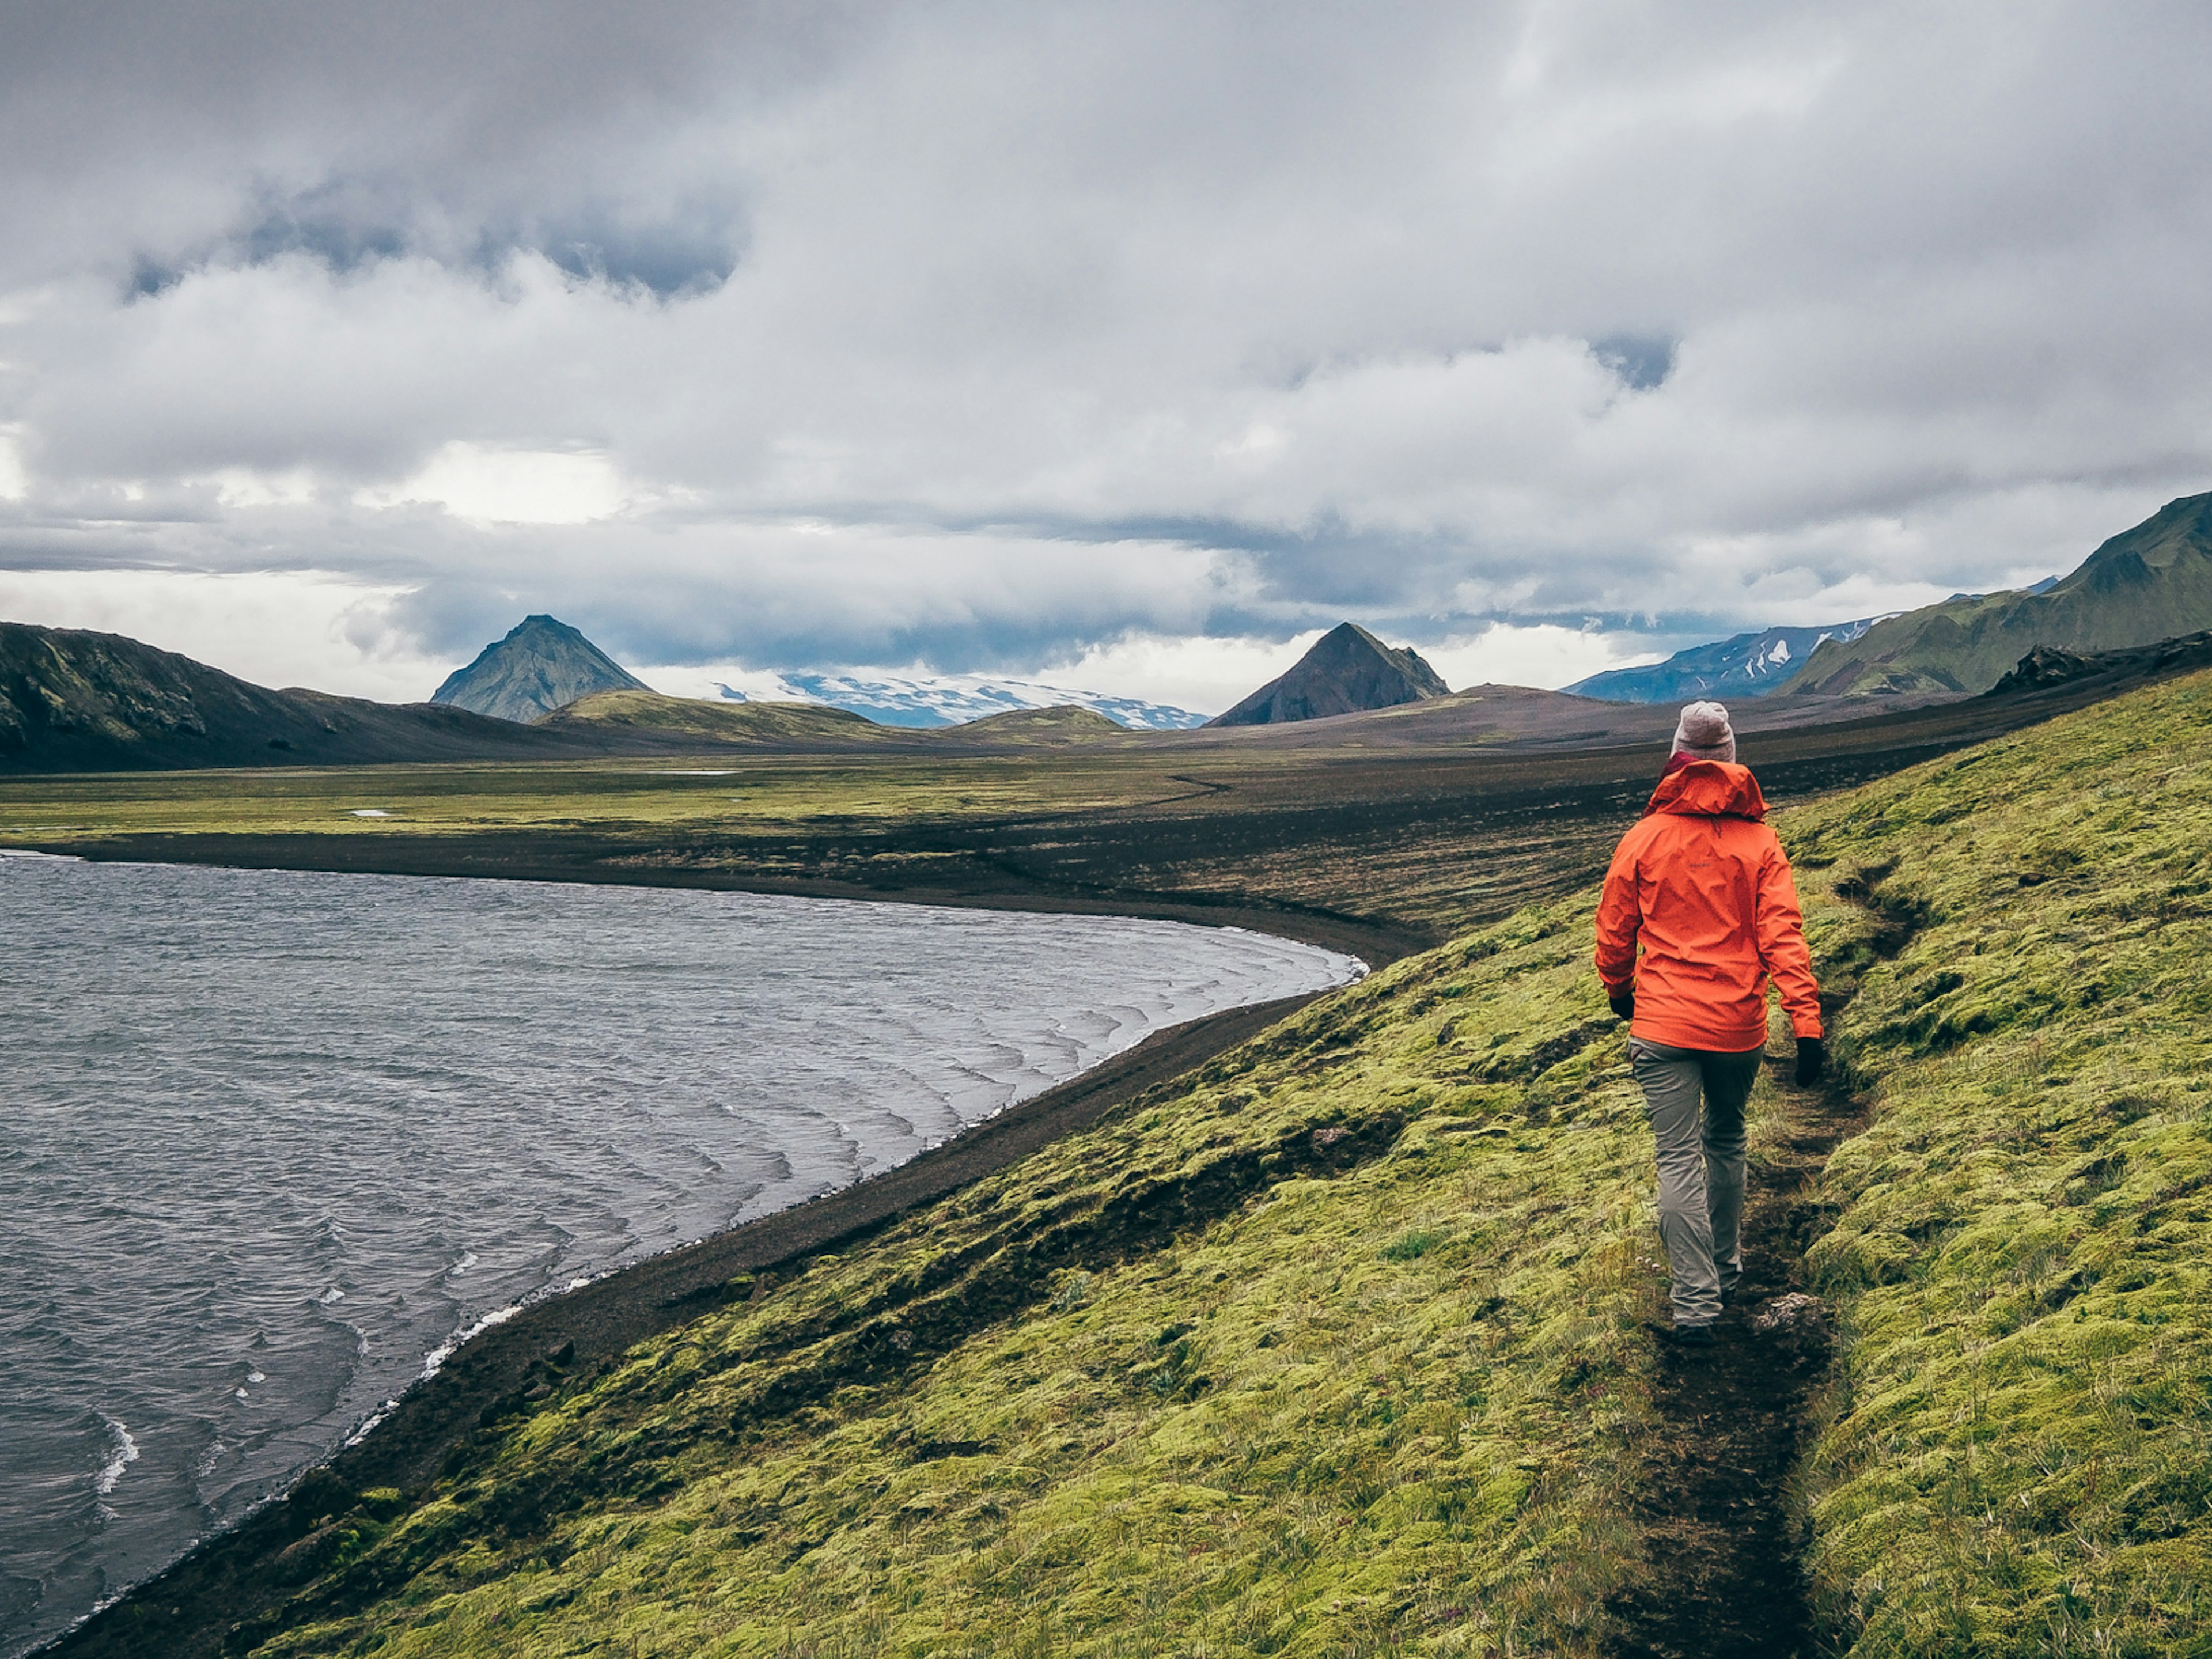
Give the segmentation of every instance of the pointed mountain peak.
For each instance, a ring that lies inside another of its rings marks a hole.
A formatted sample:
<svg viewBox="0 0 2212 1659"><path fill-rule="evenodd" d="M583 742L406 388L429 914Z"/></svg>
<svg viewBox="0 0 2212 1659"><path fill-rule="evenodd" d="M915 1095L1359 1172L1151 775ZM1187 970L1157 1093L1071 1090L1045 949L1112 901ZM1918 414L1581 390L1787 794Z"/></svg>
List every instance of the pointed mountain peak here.
<svg viewBox="0 0 2212 1659"><path fill-rule="evenodd" d="M523 723L533 722L585 696L607 690L650 689L592 644L582 633L548 615L532 613L501 640L487 647L471 664L449 676L430 699L433 702L456 706L479 714Z"/></svg>
<svg viewBox="0 0 2212 1659"><path fill-rule="evenodd" d="M1208 724L1217 726L1285 723L1397 706L1449 695L1449 688L1431 667L1410 647L1390 647L1364 628L1347 621L1322 636L1291 669Z"/></svg>

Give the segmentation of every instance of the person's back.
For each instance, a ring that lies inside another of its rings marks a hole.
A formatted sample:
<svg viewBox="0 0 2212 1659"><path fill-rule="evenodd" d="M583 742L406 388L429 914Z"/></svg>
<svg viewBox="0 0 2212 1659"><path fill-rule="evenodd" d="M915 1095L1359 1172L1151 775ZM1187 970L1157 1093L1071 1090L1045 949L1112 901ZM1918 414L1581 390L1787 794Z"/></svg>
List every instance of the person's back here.
<svg viewBox="0 0 2212 1659"><path fill-rule="evenodd" d="M1670 762L1643 819L1623 837L1609 868L1597 917L1595 965L1614 1011L1631 1020L1630 1056L1650 1111L1660 1178L1660 1224L1673 1273L1676 1332L1687 1340L1705 1340L1741 1269L1739 1243L1744 1164L1743 1114L1766 1037L1766 987L1778 983L1799 1043L1800 1082L1816 1077L1824 1057L1818 997L1791 874L1753 774L1735 763L1734 733L1720 705L1699 702L1685 709Z"/></svg>
<svg viewBox="0 0 2212 1659"><path fill-rule="evenodd" d="M1766 1031L1765 989L1770 975L1781 983L1799 1036L1820 1036L1817 1000L1790 867L1773 830L1763 822L1766 805L1749 769L1718 760L1692 760L1671 769L1657 787L1645 816L1623 839L1613 861L1597 924L1599 972L1609 992L1633 982L1636 1005L1631 1035L1653 1042L1698 1049L1737 1050L1764 1045Z"/></svg>

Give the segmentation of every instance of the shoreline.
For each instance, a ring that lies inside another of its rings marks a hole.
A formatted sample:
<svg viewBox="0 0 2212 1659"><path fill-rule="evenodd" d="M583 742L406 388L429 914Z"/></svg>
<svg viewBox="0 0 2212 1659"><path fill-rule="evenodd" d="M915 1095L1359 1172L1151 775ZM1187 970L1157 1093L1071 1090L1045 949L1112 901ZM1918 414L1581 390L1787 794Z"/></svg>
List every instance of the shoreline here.
<svg viewBox="0 0 2212 1659"><path fill-rule="evenodd" d="M420 1489L435 1481L451 1454L519 1398L551 1355L572 1376L611 1362L633 1345L724 1305L730 1281L750 1273L772 1283L777 1270L858 1240L1094 1122L1136 1096L1199 1066L1331 992L1317 991L1247 1006L1172 1025L899 1164L842 1188L616 1269L576 1289L543 1295L458 1346L439 1368L275 1498L28 1653L33 1655L132 1655L158 1632L165 1654L216 1656L238 1621L287 1595L284 1555L319 1519L374 1488ZM1246 929L1342 951L1375 971L1432 943L1409 930L1325 913L1154 896L863 889L836 883L750 881L703 870L586 867L557 860L421 856L466 851L377 841L332 848L347 856L325 861L252 856L248 847L208 844L266 838L135 836L69 849L90 862L144 862L736 891L1049 914L1124 915Z"/></svg>
<svg viewBox="0 0 2212 1659"><path fill-rule="evenodd" d="M1263 903L1205 892L1085 888L1012 875L1005 886L870 884L814 878L758 876L708 866L605 863L611 843L589 835L501 831L472 834L400 832L344 835L136 834L62 843L26 836L11 843L22 850L98 862L147 862L246 869L490 879L729 892L1013 912L1121 916L1244 928L1353 955L1375 969L1443 942L1428 930L1294 903Z"/></svg>

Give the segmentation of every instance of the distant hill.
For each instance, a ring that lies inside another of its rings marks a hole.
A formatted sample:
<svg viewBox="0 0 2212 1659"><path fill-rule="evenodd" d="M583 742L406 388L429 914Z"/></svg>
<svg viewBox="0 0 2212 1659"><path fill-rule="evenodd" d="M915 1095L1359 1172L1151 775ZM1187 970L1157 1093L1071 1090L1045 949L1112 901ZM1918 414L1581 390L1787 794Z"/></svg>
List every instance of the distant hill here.
<svg viewBox="0 0 2212 1659"><path fill-rule="evenodd" d="M545 614L529 615L503 638L485 648L471 664L450 675L432 696L431 702L457 707L495 718L524 723L533 722L583 697L605 691L649 690L574 629Z"/></svg>
<svg viewBox="0 0 2212 1659"><path fill-rule="evenodd" d="M595 734L617 741L639 734L709 746L734 745L830 747L878 744L886 738L918 734L898 733L850 711L813 703L756 702L738 702L671 696L642 688L601 691L576 700L542 719L535 729L549 732Z"/></svg>
<svg viewBox="0 0 2212 1659"><path fill-rule="evenodd" d="M1347 621L1322 637L1292 668L1207 724L1213 727L1281 724L1395 707L1449 695L1446 684L1411 647L1390 648L1366 629Z"/></svg>
<svg viewBox="0 0 2212 1659"><path fill-rule="evenodd" d="M1830 640L1847 643L1863 635L1879 618L1867 618L1820 627L1773 628L1686 649L1658 664L1601 672L1564 689L1569 693L1602 701L1644 703L1681 702L1710 696L1759 696L1780 690L1820 644Z"/></svg>
<svg viewBox="0 0 2212 1659"><path fill-rule="evenodd" d="M74 771L547 757L601 752L600 749L458 708L422 704L396 706L300 690L272 690L125 636L0 623L0 771Z"/></svg>
<svg viewBox="0 0 2212 1659"><path fill-rule="evenodd" d="M2078 569L2044 591L1961 596L1878 623L1853 641L1824 643L1783 690L1851 696L1942 690L1978 692L1988 690L2037 647L2087 654L2149 645L2189 631L2212 628L2212 493L2173 501L2145 522L2105 542Z"/></svg>
<svg viewBox="0 0 2212 1659"><path fill-rule="evenodd" d="M1020 680L964 675L906 676L866 672L793 672L775 674L775 684L784 699L819 702L851 710L884 725L919 728L945 727L1018 710L1082 707L1093 709L1120 727L1140 730L1187 729L1205 724L1206 717L1176 707ZM747 701L748 694L723 684L720 695L732 701Z"/></svg>
<svg viewBox="0 0 2212 1659"><path fill-rule="evenodd" d="M988 715L955 726L935 728L928 734L933 739L946 742L969 742L1049 746L1125 736L1127 729L1093 706L1065 705L1040 708L1018 708Z"/></svg>
<svg viewBox="0 0 2212 1659"><path fill-rule="evenodd" d="M911 752L973 745L986 748L1050 746L1128 735L1124 729L1094 709L1069 705L1044 708L1019 708L963 723L923 729L878 723L848 709L807 702L727 701L669 696L647 690L602 692L578 701L538 722L536 731L594 738L609 747L663 746L679 741L696 749L738 746L822 752L856 749Z"/></svg>

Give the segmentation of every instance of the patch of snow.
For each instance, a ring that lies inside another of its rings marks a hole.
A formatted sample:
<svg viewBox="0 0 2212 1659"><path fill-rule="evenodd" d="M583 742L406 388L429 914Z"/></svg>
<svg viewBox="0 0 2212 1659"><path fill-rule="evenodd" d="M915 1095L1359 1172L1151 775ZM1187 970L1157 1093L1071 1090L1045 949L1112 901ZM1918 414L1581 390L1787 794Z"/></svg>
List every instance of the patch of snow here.
<svg viewBox="0 0 2212 1659"><path fill-rule="evenodd" d="M718 682L719 695L731 701L776 700L819 703L847 709L881 724L913 727L937 727L1018 710L1074 705L1091 709L1121 725L1137 730L1187 729L1203 724L1207 716L1170 706L1028 681L971 676L902 676L861 671L848 672L793 671L775 674L749 693Z"/></svg>

